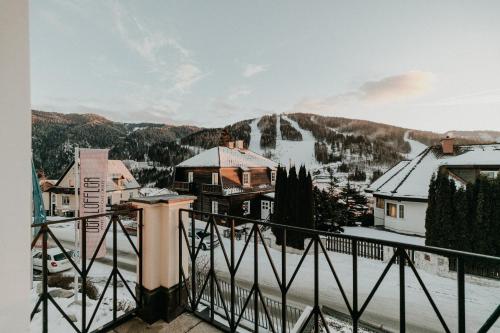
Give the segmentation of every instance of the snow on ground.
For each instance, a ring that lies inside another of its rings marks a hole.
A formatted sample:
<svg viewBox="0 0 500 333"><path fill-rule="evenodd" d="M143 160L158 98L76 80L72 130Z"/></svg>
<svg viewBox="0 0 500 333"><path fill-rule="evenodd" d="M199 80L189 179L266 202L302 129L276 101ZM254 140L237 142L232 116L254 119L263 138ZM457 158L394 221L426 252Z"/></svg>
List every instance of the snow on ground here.
<svg viewBox="0 0 500 333"><path fill-rule="evenodd" d="M361 227L344 227L344 234L347 235L377 239L398 242L406 244L418 245L425 246L425 238L416 236L404 235L393 232L381 230L373 228Z"/></svg>
<svg viewBox="0 0 500 333"><path fill-rule="evenodd" d="M277 132L275 156L277 162L279 162L283 165L290 166L290 164L298 166L305 165L308 170L311 170L318 167L319 165L315 158L314 151L314 147L316 140L310 131L304 130L293 120L284 115L280 115L285 119L288 120L291 124L302 136L303 141L291 141L282 139L280 128L280 117L277 118Z"/></svg>
<svg viewBox="0 0 500 333"><path fill-rule="evenodd" d="M408 159L412 159L418 156L421 152L427 148L427 146L419 141L413 140L409 138L409 132L407 131L404 136L404 140L410 144L411 149L410 153L406 154L406 158Z"/></svg>
<svg viewBox="0 0 500 333"><path fill-rule="evenodd" d="M112 281L108 288L92 323L90 332L112 321L113 317L112 307L113 301ZM49 300L48 327L50 333L65 333L74 331L70 325L51 302ZM91 268L89 275L89 279L98 289L100 294L103 290L106 282L111 272L112 267L96 261ZM119 310L116 314L119 316L135 307L135 301L121 281L120 277L118 277L117 297ZM73 296L69 298L53 298L57 303L67 314L75 317L77 321L74 324L81 329L81 305L71 304L75 301ZM31 322L31 332L41 332L42 326L42 304L40 304L40 311L36 313ZM136 274L120 269L120 273L122 274L132 291L135 291ZM87 325L95 309L98 300L87 299L87 312L86 310ZM37 290L38 285L42 282L34 281L31 296L31 303L33 308L39 297ZM63 273L65 275L74 276L72 269ZM77 298L81 301L81 293L79 293ZM54 290L59 288L49 288L49 291Z"/></svg>
<svg viewBox="0 0 500 333"><path fill-rule="evenodd" d="M398 286L399 276L398 269L395 264L390 270L360 320L395 331L399 330L399 290ZM476 331L483 324L499 303L500 295L500 281L481 279L466 279L466 305L467 313L466 324L469 331ZM444 331L411 269L405 268L406 317L408 332L439 332ZM253 259L253 242L250 242L238 270L236 277L238 284L246 288L251 288L255 265L259 266L259 284L265 295L279 299L280 295L278 284L262 244L258 248L258 264ZM449 326L452 332L457 330L457 281L453 278L437 276L422 270L417 270ZM309 254L304 261L291 287L288 296L291 303L307 305L313 304L314 296L314 258ZM319 259L320 303L341 312L347 313L347 309L325 258L321 254ZM384 262L362 258L358 258L358 280L359 304L363 303L386 266ZM342 285L352 305L352 256L333 252L328 252ZM215 249L215 261L218 277L229 279L228 268L220 246ZM287 254L287 275L289 279L300 261L301 255L295 254ZM268 249L278 272L281 272L281 250ZM244 246L244 241L235 241L235 250L238 258ZM228 252L230 247L229 239L223 238L222 242ZM496 323L495 329L500 330L500 323Z"/></svg>
<svg viewBox="0 0 500 333"><path fill-rule="evenodd" d="M250 125L251 129L251 135L249 145L249 150L262 155L266 152L260 147L261 132L257 124L258 124L260 118L256 118L258 119L253 120Z"/></svg>

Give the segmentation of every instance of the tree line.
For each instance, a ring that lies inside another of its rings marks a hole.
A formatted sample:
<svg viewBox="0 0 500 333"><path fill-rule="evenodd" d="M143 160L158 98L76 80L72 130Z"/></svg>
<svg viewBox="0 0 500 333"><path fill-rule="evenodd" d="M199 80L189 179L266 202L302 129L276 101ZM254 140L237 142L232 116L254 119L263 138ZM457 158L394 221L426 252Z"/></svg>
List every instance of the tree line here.
<svg viewBox="0 0 500 333"><path fill-rule="evenodd" d="M299 173L293 165L287 173L286 168L280 166L277 170L277 174L275 190L275 199L273 219L274 223L290 226L314 229L313 212L313 192L312 177L306 170L304 166L299 167ZM304 249L304 240L311 237L305 233L289 230L286 232L286 245L299 249ZM276 243L281 246L283 228L272 228L272 231L276 238Z"/></svg>
<svg viewBox="0 0 500 333"><path fill-rule="evenodd" d="M426 245L441 247L495 256L500 256L500 178L492 179L481 177L464 187L456 185L455 181L449 178L443 171L432 178L429 188L429 197L425 223L426 229Z"/></svg>

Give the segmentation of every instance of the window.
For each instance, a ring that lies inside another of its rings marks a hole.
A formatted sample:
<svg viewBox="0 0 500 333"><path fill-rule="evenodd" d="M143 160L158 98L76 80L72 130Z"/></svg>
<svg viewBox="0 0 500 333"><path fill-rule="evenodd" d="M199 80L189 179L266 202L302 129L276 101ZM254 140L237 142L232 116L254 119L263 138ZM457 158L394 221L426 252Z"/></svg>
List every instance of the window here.
<svg viewBox="0 0 500 333"><path fill-rule="evenodd" d="M74 179L71 179L70 177L69 182L69 187L74 187L75 186L74 183Z"/></svg>
<svg viewBox="0 0 500 333"><path fill-rule="evenodd" d="M216 201L212 201L212 212L213 214L217 214L219 213L218 208L218 202Z"/></svg>
<svg viewBox="0 0 500 333"><path fill-rule="evenodd" d="M218 185L219 181L218 180L218 173L212 173L212 184L214 185Z"/></svg>
<svg viewBox="0 0 500 333"><path fill-rule="evenodd" d="M386 208L386 215L395 218L397 218L397 205L393 203L387 203Z"/></svg>
<svg viewBox="0 0 500 333"><path fill-rule="evenodd" d="M243 186L250 186L250 173L248 172L244 172L243 175Z"/></svg>
<svg viewBox="0 0 500 333"><path fill-rule="evenodd" d="M70 204L70 197L66 195L63 195L62 198L62 205L65 206L69 206Z"/></svg>
<svg viewBox="0 0 500 333"><path fill-rule="evenodd" d="M270 209L271 214L274 214L274 203L272 200L271 204Z"/></svg>
<svg viewBox="0 0 500 333"><path fill-rule="evenodd" d="M251 204L250 205L250 200L245 200L247 201L243 201L242 208L244 217L245 216L250 214Z"/></svg>
<svg viewBox="0 0 500 333"><path fill-rule="evenodd" d="M498 171L480 171L480 175L489 179L495 179L498 175Z"/></svg>
<svg viewBox="0 0 500 333"><path fill-rule="evenodd" d="M385 200L382 198L376 197L376 207L382 209L384 208L385 204Z"/></svg>
<svg viewBox="0 0 500 333"><path fill-rule="evenodd" d="M194 176L193 172L188 172L188 182L191 183L193 182L193 176Z"/></svg>
<svg viewBox="0 0 500 333"><path fill-rule="evenodd" d="M109 207L112 203L112 199L111 196L108 196L107 199L107 204Z"/></svg>
<svg viewBox="0 0 500 333"><path fill-rule="evenodd" d="M399 217L400 219L404 219L405 214L404 207L405 209L404 205L399 205Z"/></svg>
<svg viewBox="0 0 500 333"><path fill-rule="evenodd" d="M189 209L193 210L194 206L194 202L190 202L189 205Z"/></svg>
<svg viewBox="0 0 500 333"><path fill-rule="evenodd" d="M271 184L275 184L276 180L276 171L272 170L274 171L271 171L271 178L270 176L271 180Z"/></svg>

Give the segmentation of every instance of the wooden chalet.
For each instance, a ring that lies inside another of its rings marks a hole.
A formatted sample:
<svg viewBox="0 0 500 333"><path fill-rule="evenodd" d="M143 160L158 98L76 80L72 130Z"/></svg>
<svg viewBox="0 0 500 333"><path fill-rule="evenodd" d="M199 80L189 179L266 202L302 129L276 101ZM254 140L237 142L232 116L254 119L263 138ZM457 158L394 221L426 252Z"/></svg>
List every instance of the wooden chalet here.
<svg viewBox="0 0 500 333"><path fill-rule="evenodd" d="M176 166L174 177L174 188L181 194L191 194L197 196L192 209L200 211L266 220L273 212L277 163L244 148L242 140L234 142L228 142L226 146L219 146L206 150Z"/></svg>

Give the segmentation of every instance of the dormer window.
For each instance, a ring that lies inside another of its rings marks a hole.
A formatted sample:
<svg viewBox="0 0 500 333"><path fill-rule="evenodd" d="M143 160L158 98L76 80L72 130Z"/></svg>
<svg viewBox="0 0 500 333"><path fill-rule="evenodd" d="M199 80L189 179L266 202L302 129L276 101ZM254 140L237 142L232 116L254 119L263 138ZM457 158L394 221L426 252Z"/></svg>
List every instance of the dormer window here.
<svg viewBox="0 0 500 333"><path fill-rule="evenodd" d="M274 185L275 185L276 181L276 171L272 170L270 176L271 184Z"/></svg>
<svg viewBox="0 0 500 333"><path fill-rule="evenodd" d="M243 186L250 186L250 173L248 172L243 172L242 180Z"/></svg>

